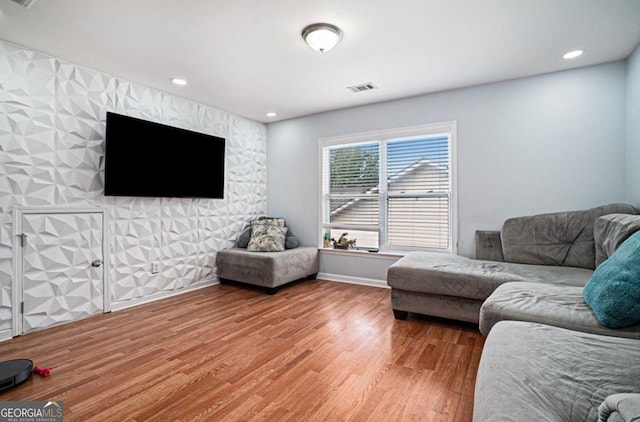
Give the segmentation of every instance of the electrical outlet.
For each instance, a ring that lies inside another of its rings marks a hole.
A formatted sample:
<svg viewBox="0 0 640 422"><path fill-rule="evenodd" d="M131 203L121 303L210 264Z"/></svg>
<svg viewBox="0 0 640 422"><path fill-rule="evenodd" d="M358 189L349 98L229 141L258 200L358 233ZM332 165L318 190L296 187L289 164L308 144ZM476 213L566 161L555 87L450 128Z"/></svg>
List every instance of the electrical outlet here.
<svg viewBox="0 0 640 422"><path fill-rule="evenodd" d="M159 263L157 262L152 262L151 265L151 272L152 274L156 274L159 273Z"/></svg>

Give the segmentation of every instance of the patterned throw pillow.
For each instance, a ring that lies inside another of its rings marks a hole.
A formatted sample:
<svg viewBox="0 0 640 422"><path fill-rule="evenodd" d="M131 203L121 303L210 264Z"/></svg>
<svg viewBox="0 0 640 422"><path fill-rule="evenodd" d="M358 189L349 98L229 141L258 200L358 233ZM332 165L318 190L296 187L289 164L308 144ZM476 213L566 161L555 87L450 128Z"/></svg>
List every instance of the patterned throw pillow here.
<svg viewBox="0 0 640 422"><path fill-rule="evenodd" d="M263 224L270 225L279 226L283 227L286 226L285 220L286 219L282 218L260 217L260 218L251 222L252 226L255 221L258 224Z"/></svg>
<svg viewBox="0 0 640 422"><path fill-rule="evenodd" d="M267 223L271 220L256 220L251 222L251 238L247 247L247 251L262 252L276 252L285 250L285 239L288 228L284 226L284 220L282 220L282 225L276 225Z"/></svg>

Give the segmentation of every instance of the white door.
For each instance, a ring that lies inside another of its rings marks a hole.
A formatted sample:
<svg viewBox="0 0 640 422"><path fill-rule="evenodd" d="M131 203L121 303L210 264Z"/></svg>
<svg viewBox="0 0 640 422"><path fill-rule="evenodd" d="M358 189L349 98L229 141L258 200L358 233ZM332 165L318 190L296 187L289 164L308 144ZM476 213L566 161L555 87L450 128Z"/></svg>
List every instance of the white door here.
<svg viewBox="0 0 640 422"><path fill-rule="evenodd" d="M24 333L87 317L104 311L103 220L103 212L87 212L85 213L22 213L22 232L19 236L22 243L22 332Z"/></svg>

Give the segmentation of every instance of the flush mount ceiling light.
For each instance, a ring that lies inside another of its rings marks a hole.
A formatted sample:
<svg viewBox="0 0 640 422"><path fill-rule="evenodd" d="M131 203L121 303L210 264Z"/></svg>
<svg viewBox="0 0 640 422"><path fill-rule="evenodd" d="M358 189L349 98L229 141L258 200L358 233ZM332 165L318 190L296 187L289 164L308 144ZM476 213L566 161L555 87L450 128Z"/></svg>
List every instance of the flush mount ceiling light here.
<svg viewBox="0 0 640 422"><path fill-rule="evenodd" d="M563 58L566 59L572 59L580 56L585 52L582 50L573 50L563 55Z"/></svg>
<svg viewBox="0 0 640 422"><path fill-rule="evenodd" d="M174 78L176 77L172 78L171 77L170 82L171 82L176 85L183 86L187 84L187 82L185 79L179 78Z"/></svg>
<svg viewBox="0 0 640 422"><path fill-rule="evenodd" d="M342 31L337 26L326 23L315 23L304 28L302 32L302 37L307 44L314 50L323 53L331 50L340 40L342 36Z"/></svg>
<svg viewBox="0 0 640 422"><path fill-rule="evenodd" d="M268 117L276 117L277 115L277 113L275 112L267 112L264 114Z"/></svg>

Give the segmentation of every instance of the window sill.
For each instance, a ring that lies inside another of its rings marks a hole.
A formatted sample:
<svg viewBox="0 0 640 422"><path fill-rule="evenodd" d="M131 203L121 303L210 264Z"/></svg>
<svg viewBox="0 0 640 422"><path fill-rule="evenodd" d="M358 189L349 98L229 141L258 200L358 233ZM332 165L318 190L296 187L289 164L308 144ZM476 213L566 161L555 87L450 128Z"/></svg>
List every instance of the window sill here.
<svg viewBox="0 0 640 422"><path fill-rule="evenodd" d="M339 255L347 255L357 257L375 258L388 259L397 259L402 257L408 253L403 251L390 251L370 252L366 250L350 249L339 249L318 247L320 254Z"/></svg>

